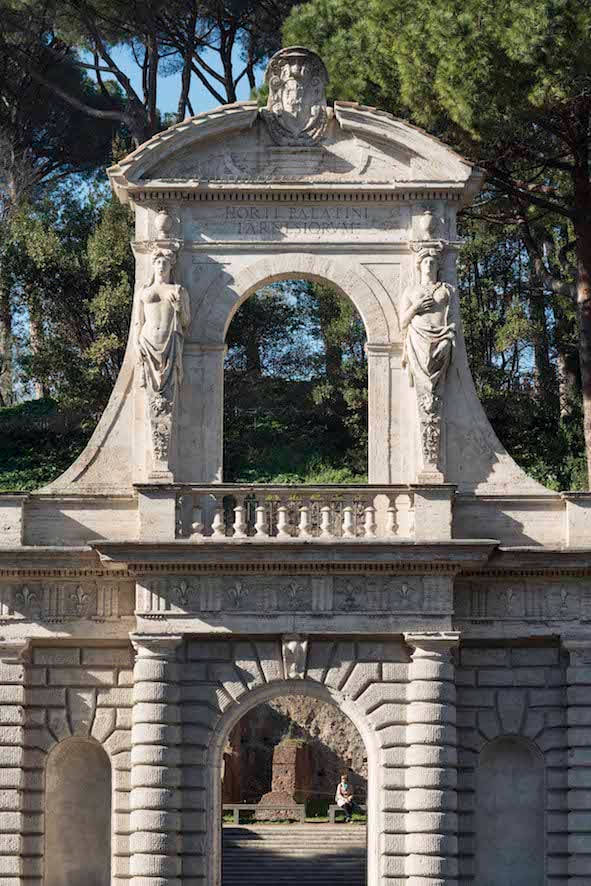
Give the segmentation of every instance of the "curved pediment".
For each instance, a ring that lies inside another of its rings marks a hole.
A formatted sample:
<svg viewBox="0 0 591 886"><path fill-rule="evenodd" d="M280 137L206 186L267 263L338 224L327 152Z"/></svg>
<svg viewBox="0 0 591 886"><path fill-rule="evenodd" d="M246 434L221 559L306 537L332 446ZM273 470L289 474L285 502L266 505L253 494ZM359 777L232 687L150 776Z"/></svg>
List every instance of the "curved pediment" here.
<svg viewBox="0 0 591 886"><path fill-rule="evenodd" d="M322 136L305 144L286 143L277 138L269 110L259 108L254 101L224 106L186 120L157 135L108 171L118 196L125 200L142 191L236 187L274 187L281 186L347 190L375 188L382 190L422 190L443 189L459 192L463 201L471 198L481 184L482 173L434 137L385 112L351 103L335 103L334 108L327 108Z"/></svg>

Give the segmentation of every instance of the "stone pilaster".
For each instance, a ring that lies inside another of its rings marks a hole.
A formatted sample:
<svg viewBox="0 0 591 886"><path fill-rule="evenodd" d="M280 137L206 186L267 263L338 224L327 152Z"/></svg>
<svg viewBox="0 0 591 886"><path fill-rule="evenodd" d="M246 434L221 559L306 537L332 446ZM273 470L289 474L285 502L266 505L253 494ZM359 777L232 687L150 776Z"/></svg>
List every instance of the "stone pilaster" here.
<svg viewBox="0 0 591 886"><path fill-rule="evenodd" d="M566 671L567 691L568 794L568 882L569 886L583 886L591 881L591 782L590 778L591 752L591 638L566 638L563 642L571 658Z"/></svg>
<svg viewBox="0 0 591 886"><path fill-rule="evenodd" d="M133 697L131 775L131 864L130 869L132 886L179 886L181 871L180 836L181 829L180 810L180 754L181 732L180 724L177 649L183 638L177 636L154 636L133 634L131 639L136 651Z"/></svg>
<svg viewBox="0 0 591 886"><path fill-rule="evenodd" d="M0 882L5 886L20 886L27 873L23 868L23 836L24 826L22 802L23 793L24 717L24 687L25 667L30 641L11 641L1 640L0 645L0 762L2 778L0 796Z"/></svg>
<svg viewBox="0 0 591 886"><path fill-rule="evenodd" d="M459 634L455 632L405 633L405 640L413 649L409 675L406 741L407 745L406 776L406 853L407 886L457 886L458 869L457 854L457 804L456 695L451 650L458 644Z"/></svg>

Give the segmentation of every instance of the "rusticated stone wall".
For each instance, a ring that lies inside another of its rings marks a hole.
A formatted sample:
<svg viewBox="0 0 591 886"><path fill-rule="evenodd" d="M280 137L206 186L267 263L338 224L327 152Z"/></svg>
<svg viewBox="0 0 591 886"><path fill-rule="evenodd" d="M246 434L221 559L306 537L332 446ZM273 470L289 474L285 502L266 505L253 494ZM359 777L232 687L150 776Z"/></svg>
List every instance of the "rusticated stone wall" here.
<svg viewBox="0 0 591 886"><path fill-rule="evenodd" d="M182 804L183 826L182 865L184 886L201 886L218 883L220 865L219 820L216 804L221 803L221 762L229 734L242 715L258 704L285 695L299 694L330 697L367 730L370 782L373 776L369 814L372 821L368 845L368 882L379 882L384 886L405 886L405 731L409 650L401 640L381 641L354 641L310 640L301 679L287 679L280 640L193 640L185 644L186 659L181 668L182 772Z"/></svg>
<svg viewBox="0 0 591 886"><path fill-rule="evenodd" d="M131 759L131 718L133 674L133 650L130 644L122 646L79 646L58 647L35 646L30 652L30 663L25 668L25 715L23 759L24 764L22 805L23 855L23 878L21 886L42 886L44 873L44 839L46 814L51 814L51 798L45 794L45 778L48 755L60 741L74 736L100 743L110 758L113 784L112 821L112 885L118 886L129 877L129 799ZM76 813L72 809L70 828L76 828Z"/></svg>
<svg viewBox="0 0 591 886"><path fill-rule="evenodd" d="M545 790L544 807L547 886L563 886L568 875L568 793L566 657L556 642L545 646L464 646L458 651L459 663L456 671L459 774L458 793L459 835L459 865L461 882L479 884L483 882L478 872L479 838L477 823L477 786L480 755L493 742L503 736L511 736L538 750L545 769ZM510 834L510 822L507 817L505 833ZM490 871L486 875L494 879L496 872ZM527 863L527 853L522 854L523 863ZM485 839L490 839L492 824ZM523 883L529 882L523 872Z"/></svg>

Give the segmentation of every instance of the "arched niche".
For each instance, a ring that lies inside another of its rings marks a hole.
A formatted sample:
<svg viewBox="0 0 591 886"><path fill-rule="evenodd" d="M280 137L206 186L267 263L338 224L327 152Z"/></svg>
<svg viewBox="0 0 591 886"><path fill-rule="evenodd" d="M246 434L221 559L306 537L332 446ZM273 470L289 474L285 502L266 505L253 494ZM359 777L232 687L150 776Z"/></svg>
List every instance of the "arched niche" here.
<svg viewBox="0 0 591 886"><path fill-rule="evenodd" d="M221 874L222 850L221 840L222 808L222 780L224 765L224 754L231 731L246 713L263 703L284 696L306 695L334 705L351 720L363 743L367 757L367 819L368 823L367 840L367 884L380 883L379 862L379 830L377 824L379 819L380 773L379 751L375 734L369 723L351 700L332 688L305 679L301 680L279 680L252 690L238 702L228 707L219 721L208 750L207 803L211 813L208 817L207 845L209 850L207 883L213 886L223 886Z"/></svg>
<svg viewBox="0 0 591 886"><path fill-rule="evenodd" d="M487 744L480 754L476 784L476 880L480 886L545 886L545 841L544 802L545 786L544 761L541 753L533 744L519 737L503 736Z"/></svg>
<svg viewBox="0 0 591 886"><path fill-rule="evenodd" d="M111 886L111 767L108 755L100 745L91 740L72 738L60 742L50 753L47 761L45 792L45 867L44 886Z"/></svg>

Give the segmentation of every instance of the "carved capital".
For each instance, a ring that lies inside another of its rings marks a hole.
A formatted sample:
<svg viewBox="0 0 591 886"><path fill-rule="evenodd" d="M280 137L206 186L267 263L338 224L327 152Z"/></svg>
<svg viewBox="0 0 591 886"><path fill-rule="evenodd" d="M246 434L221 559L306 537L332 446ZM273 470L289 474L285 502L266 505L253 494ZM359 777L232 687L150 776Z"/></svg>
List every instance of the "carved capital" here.
<svg viewBox="0 0 591 886"><path fill-rule="evenodd" d="M12 664L25 663L29 661L31 648L31 639L19 639L11 640L0 638L0 661L7 664Z"/></svg>
<svg viewBox="0 0 591 886"><path fill-rule="evenodd" d="M413 658L416 656L420 657L424 655L440 655L444 657L449 657L452 650L458 646L460 638L460 631L438 631L430 632L426 632L408 632L404 634L405 641L413 650Z"/></svg>
<svg viewBox="0 0 591 886"><path fill-rule="evenodd" d="M569 654L570 664L571 667L583 667L591 664L591 637L585 637L574 635L565 635L562 639L562 645Z"/></svg>
<svg viewBox="0 0 591 886"><path fill-rule="evenodd" d="M183 635L174 635L162 634L158 635L130 633L130 640L136 652L137 657L142 658L158 658L172 660L176 660L177 649L183 641Z"/></svg>

